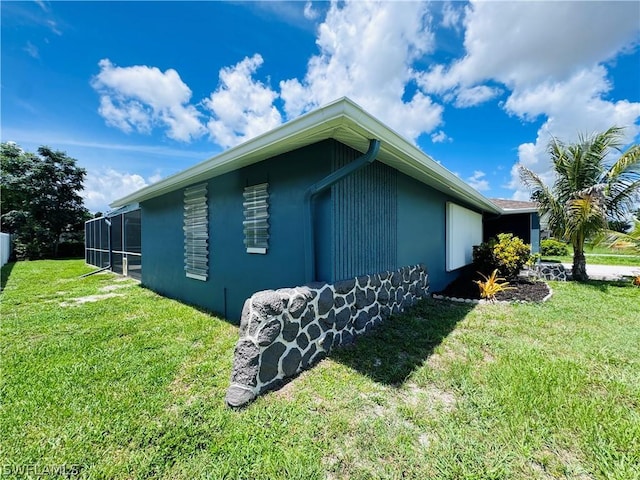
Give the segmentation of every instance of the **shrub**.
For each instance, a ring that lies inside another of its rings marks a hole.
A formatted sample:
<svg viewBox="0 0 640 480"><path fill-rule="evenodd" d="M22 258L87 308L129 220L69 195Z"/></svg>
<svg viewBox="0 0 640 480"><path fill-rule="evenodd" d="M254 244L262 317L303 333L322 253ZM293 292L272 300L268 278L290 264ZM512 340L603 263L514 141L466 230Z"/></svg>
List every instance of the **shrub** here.
<svg viewBox="0 0 640 480"><path fill-rule="evenodd" d="M486 276L480 272L477 272L484 278L484 282L479 280L473 282L479 285L481 297L490 301L495 301L496 294L502 291L507 290L514 289L514 287L509 286L509 282L506 282L505 279L497 276L498 271L496 268L489 277Z"/></svg>
<svg viewBox="0 0 640 480"><path fill-rule="evenodd" d="M569 255L569 251L568 246L564 243L554 239L546 239L541 241L541 254L544 256L565 256Z"/></svg>
<svg viewBox="0 0 640 480"><path fill-rule="evenodd" d="M499 234L499 235L480 245L473 248L473 261L475 268L481 272L490 272L497 269L503 275L507 278L515 278L530 258L530 246L524 243L519 237L515 237L511 234Z"/></svg>

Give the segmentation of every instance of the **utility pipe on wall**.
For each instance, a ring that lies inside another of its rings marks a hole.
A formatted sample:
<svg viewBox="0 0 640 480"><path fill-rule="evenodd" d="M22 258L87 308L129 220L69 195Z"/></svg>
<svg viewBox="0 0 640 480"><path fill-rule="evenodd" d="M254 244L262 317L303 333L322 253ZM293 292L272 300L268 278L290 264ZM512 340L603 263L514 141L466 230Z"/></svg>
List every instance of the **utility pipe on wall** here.
<svg viewBox="0 0 640 480"><path fill-rule="evenodd" d="M368 150L365 154L310 186L305 192L304 199L304 235L305 273L306 283L310 283L316 280L315 249L315 238L313 220L313 201L316 195L317 195L337 182L369 164L375 160L380 147L380 141L376 139L371 139Z"/></svg>

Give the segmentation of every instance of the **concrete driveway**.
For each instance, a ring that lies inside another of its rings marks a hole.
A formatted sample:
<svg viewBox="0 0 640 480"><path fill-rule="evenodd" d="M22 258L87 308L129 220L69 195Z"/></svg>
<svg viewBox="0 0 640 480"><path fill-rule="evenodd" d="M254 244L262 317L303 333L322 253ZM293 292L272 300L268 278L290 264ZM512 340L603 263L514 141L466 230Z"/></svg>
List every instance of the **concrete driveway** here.
<svg viewBox="0 0 640 480"><path fill-rule="evenodd" d="M626 277L633 277L640 274L640 266L624 266L602 265L590 265L587 259L587 265L586 267L589 278L595 280L620 280ZM568 263L563 263L566 270L570 272L572 268L572 264Z"/></svg>

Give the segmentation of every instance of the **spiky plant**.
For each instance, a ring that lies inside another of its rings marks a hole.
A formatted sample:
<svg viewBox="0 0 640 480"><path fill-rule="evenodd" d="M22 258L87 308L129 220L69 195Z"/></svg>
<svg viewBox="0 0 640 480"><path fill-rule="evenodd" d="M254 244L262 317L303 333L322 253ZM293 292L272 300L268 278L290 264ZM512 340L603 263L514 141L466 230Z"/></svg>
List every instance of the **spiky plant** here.
<svg viewBox="0 0 640 480"><path fill-rule="evenodd" d="M495 269L488 277L480 272L476 272L484 278L484 281L479 280L473 281L479 286L481 298L486 299L492 302L496 300L496 295L502 291L515 289L515 287L509 286L509 282L505 281L506 278L498 277L498 269Z"/></svg>

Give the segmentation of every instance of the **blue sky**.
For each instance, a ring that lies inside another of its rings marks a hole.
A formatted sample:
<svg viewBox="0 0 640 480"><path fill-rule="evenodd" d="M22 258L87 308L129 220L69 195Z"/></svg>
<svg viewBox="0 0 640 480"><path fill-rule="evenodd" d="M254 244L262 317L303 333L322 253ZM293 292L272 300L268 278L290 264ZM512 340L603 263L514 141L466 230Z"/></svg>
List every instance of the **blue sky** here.
<svg viewBox="0 0 640 480"><path fill-rule="evenodd" d="M517 177L517 165L523 164L552 181L545 149L551 135L573 142L579 133L598 131L615 124L625 126L629 143L640 140L640 4L636 2L254 2L1 2L1 141L14 141L30 152L43 144L68 152L88 171L84 195L89 210L106 210L108 202L181 170L334 99L347 95L488 197L525 199L529 196Z"/></svg>

